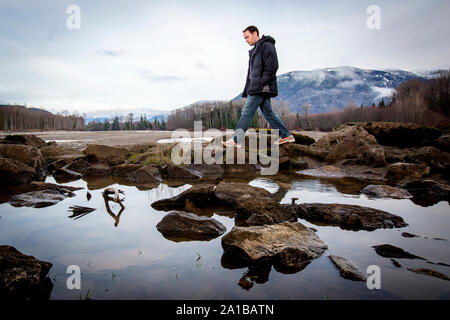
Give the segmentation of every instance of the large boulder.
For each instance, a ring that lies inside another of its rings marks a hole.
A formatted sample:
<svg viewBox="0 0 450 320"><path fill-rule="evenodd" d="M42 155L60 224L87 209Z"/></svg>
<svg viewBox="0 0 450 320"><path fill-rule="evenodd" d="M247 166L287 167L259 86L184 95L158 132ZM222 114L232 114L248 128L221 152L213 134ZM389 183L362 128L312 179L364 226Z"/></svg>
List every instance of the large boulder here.
<svg viewBox="0 0 450 320"><path fill-rule="evenodd" d="M30 134L27 134L23 135L8 135L4 138L3 143L20 144L32 146L38 148L40 148L47 145L45 141L34 135Z"/></svg>
<svg viewBox="0 0 450 320"><path fill-rule="evenodd" d="M294 143L308 146L314 143L315 141L315 139L309 136L305 135L295 132L291 132L291 135L294 136L296 142Z"/></svg>
<svg viewBox="0 0 450 320"><path fill-rule="evenodd" d="M58 190L50 189L48 190L32 191L16 195L10 198L9 202L12 206L17 207L27 206L28 207L41 208L50 206L55 204L63 200L68 196L73 196L73 193L68 193L62 189Z"/></svg>
<svg viewBox="0 0 450 320"><path fill-rule="evenodd" d="M49 172L52 172L58 169L65 168L73 171L75 170L67 168L67 166L78 160L85 161L85 156L81 154L66 154L59 156L55 161L48 163L47 168Z"/></svg>
<svg viewBox="0 0 450 320"><path fill-rule="evenodd" d="M167 211L172 210L182 210L189 211L186 205L190 205L198 208L202 208L216 202L216 198L214 194L214 185L210 184L197 184L199 185L194 185L180 194L172 198L159 200L152 203L152 207L158 210L163 210Z"/></svg>
<svg viewBox="0 0 450 320"><path fill-rule="evenodd" d="M115 176L122 177L127 177L131 175L137 170L143 166L143 164L137 164L127 163L125 164L120 164L115 166L111 168L111 174Z"/></svg>
<svg viewBox="0 0 450 320"><path fill-rule="evenodd" d="M78 172L83 174L85 169L89 167L89 164L86 158L84 157L82 158L78 158L75 160L74 160L65 166L64 166L65 168L73 171Z"/></svg>
<svg viewBox="0 0 450 320"><path fill-rule="evenodd" d="M111 169L107 164L103 163L98 163L91 165L83 170L83 175L86 176L93 176L102 177L111 175Z"/></svg>
<svg viewBox="0 0 450 320"><path fill-rule="evenodd" d="M279 223L285 221L296 221L296 213L291 206L284 205L273 199L271 193L264 189L251 186L246 183L232 182L220 182L214 190L214 194L219 201L226 203L234 207L237 219L237 223L244 226L270 224Z"/></svg>
<svg viewBox="0 0 450 320"><path fill-rule="evenodd" d="M238 177L242 178L243 177L250 177L257 176L261 171L261 166L257 164L251 164L247 163L243 164L239 164L233 163L235 164L224 164L223 166L224 172L224 176L229 178Z"/></svg>
<svg viewBox="0 0 450 320"><path fill-rule="evenodd" d="M435 147L430 146L426 146L421 148L416 151L409 154L407 158L408 162L418 163L422 163L430 168L430 172L435 173L440 173L450 169L450 153L442 151Z"/></svg>
<svg viewBox="0 0 450 320"><path fill-rule="evenodd" d="M268 262L280 265L284 267L296 269L303 269L310 262L321 255L328 247L314 232L300 223L296 222L284 222L279 224L271 225L243 227L235 226L229 233L222 237L222 246L225 252L254 262L263 263Z"/></svg>
<svg viewBox="0 0 450 320"><path fill-rule="evenodd" d="M380 147L376 139L360 126L343 126L334 131L329 133L318 140L311 146L327 149L329 152L325 159L328 163L332 164L342 159L361 159L361 155L367 155L371 157L366 161L370 163L377 159L376 165L380 161L375 157L379 156L372 154L377 152L371 149Z"/></svg>
<svg viewBox="0 0 450 320"><path fill-rule="evenodd" d="M243 195L238 197L235 206L236 216L237 220L236 223L243 226L259 225L280 223L286 221L297 221L297 217L295 209L289 205L281 204L273 199L264 197L258 198L254 198L249 195Z"/></svg>
<svg viewBox="0 0 450 320"><path fill-rule="evenodd" d="M330 151L320 145L316 146L317 142L309 146L293 143L288 143L280 145L279 152L280 159L284 157L291 158L300 157L298 156L308 157L320 161L324 161Z"/></svg>
<svg viewBox="0 0 450 320"><path fill-rule="evenodd" d="M398 228L408 226L401 217L397 216L381 210L363 206L344 204L312 203L294 204L297 211L298 217L311 222L327 223L333 225L337 225L343 229L358 230L368 230L370 231L381 228Z"/></svg>
<svg viewBox="0 0 450 320"><path fill-rule="evenodd" d="M446 134L448 135L443 135L433 141L433 145L441 150L445 152L449 152L450 154L450 135Z"/></svg>
<svg viewBox="0 0 450 320"><path fill-rule="evenodd" d="M32 180L44 180L46 173L45 161L40 150L37 148L32 146L17 144L0 144L0 182L5 185L10 185L25 184Z"/></svg>
<svg viewBox="0 0 450 320"><path fill-rule="evenodd" d="M32 168L19 161L13 159L9 159L0 157L0 183L3 185L24 185L33 180L36 179L36 171Z"/></svg>
<svg viewBox="0 0 450 320"><path fill-rule="evenodd" d="M402 148L402 149L392 146L384 146L383 149L384 149L385 159L387 163L405 162L409 162L407 160L412 152L414 152L415 148Z"/></svg>
<svg viewBox="0 0 450 320"><path fill-rule="evenodd" d="M202 175L201 180L204 181L218 180L224 176L225 172L224 165L222 164L208 164L204 163L200 164L192 164L187 167L193 171L198 172Z"/></svg>
<svg viewBox="0 0 450 320"><path fill-rule="evenodd" d="M430 174L430 168L424 164L416 164L410 163L399 162L391 164L387 167L388 170L386 174L386 178L390 180L400 181L403 180L413 180L421 178L426 175Z"/></svg>
<svg viewBox="0 0 450 320"><path fill-rule="evenodd" d="M330 255L328 256L333 263L340 272L340 274L343 278L355 281L366 281L366 277L353 263L346 259L342 257L334 255Z"/></svg>
<svg viewBox="0 0 450 320"><path fill-rule="evenodd" d="M370 134L375 137L378 142L383 145L395 146L401 148L416 146L422 146L437 138L441 135L441 130L437 128L425 126L413 123L383 122L368 122L359 124Z"/></svg>
<svg viewBox="0 0 450 320"><path fill-rule="evenodd" d="M131 179L137 183L159 182L163 181L162 180L159 169L155 166L151 165L144 165L138 169L131 175Z"/></svg>
<svg viewBox="0 0 450 320"><path fill-rule="evenodd" d="M386 164L386 156L383 147L374 147L365 151L360 155L359 155L357 159L359 163L375 167L384 167Z"/></svg>
<svg viewBox="0 0 450 320"><path fill-rule="evenodd" d="M157 229L167 238L177 240L205 240L215 238L223 234L226 230L222 223L221 223L215 219L197 215L193 213L181 211L172 211L165 216L157 225Z"/></svg>
<svg viewBox="0 0 450 320"><path fill-rule="evenodd" d="M47 163L51 163L57 161L61 159L68 158L72 160L73 161L80 156L84 156L83 155L79 150L72 148L68 148L61 146L45 146L40 149L44 158Z"/></svg>
<svg viewBox="0 0 450 320"><path fill-rule="evenodd" d="M263 198L271 198L272 196L270 192L262 188L255 187L251 186L247 183L235 182L220 182L214 190L214 194L219 200L233 205L237 203L241 197L248 198L258 199Z"/></svg>
<svg viewBox="0 0 450 320"><path fill-rule="evenodd" d="M159 169L155 165L132 164L121 164L116 166L111 169L112 175L125 178L125 180L136 183L140 184L144 183L161 182L162 180Z"/></svg>
<svg viewBox="0 0 450 320"><path fill-rule="evenodd" d="M81 179L83 175L77 172L67 169L63 167L63 168L56 169L53 173L53 176L58 183L63 182L67 182L76 180Z"/></svg>
<svg viewBox="0 0 450 320"><path fill-rule="evenodd" d="M38 260L32 256L25 255L13 247L6 245L0 245L0 300L48 300L53 286L52 282L47 276L52 264L48 262Z"/></svg>
<svg viewBox="0 0 450 320"><path fill-rule="evenodd" d="M407 190L400 188L394 187L387 185L367 185L362 191L361 189L361 193L365 194L372 197L388 198L403 199L411 198L413 197Z"/></svg>
<svg viewBox="0 0 450 320"><path fill-rule="evenodd" d="M170 163L163 166L161 172L162 170L162 174L165 178L184 179L199 179L203 177L202 173L198 171L180 165L172 164L174 163Z"/></svg>
<svg viewBox="0 0 450 320"><path fill-rule="evenodd" d="M87 145L84 151L87 157L89 162L102 162L106 163L110 165L116 165L122 163L126 161L130 152L127 148L121 147L114 147L105 145L91 144L87 144Z"/></svg>

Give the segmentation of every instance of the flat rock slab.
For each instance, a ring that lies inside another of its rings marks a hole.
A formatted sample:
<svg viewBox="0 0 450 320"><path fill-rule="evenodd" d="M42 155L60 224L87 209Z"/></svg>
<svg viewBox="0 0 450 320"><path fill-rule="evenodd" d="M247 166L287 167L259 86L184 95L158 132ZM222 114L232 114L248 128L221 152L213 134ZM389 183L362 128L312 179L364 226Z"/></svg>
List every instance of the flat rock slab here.
<svg viewBox="0 0 450 320"><path fill-rule="evenodd" d="M434 270L423 268L419 268L415 269L411 268L406 268L409 270L416 273L421 274L432 276L438 278L445 280L450 281L450 277L447 276L441 273Z"/></svg>
<svg viewBox="0 0 450 320"><path fill-rule="evenodd" d="M158 210L179 210L197 213L201 212L202 210L206 213L208 209L222 207L234 211L237 219L237 224L245 226L270 224L279 223L285 221L297 221L297 214L294 208L289 205L281 204L277 201L273 199L271 193L264 189L251 186L246 183L230 182L222 182L215 186L212 184L203 184L195 185L174 198L160 200L152 203L152 207Z"/></svg>
<svg viewBox="0 0 450 320"><path fill-rule="evenodd" d="M243 227L235 227L227 234L222 239L222 246L225 252L255 262L270 262L280 264L289 268L297 268L301 269L312 260L320 256L328 247L313 231L298 222L284 222L279 224L271 225Z"/></svg>
<svg viewBox="0 0 450 320"><path fill-rule="evenodd" d="M407 191L407 190L387 185L369 185L360 191L360 192L369 196L382 198L384 197L389 198L402 199L406 199L414 197Z"/></svg>
<svg viewBox="0 0 450 320"><path fill-rule="evenodd" d="M190 188L184 191L180 194L172 198L159 200L152 203L152 207L158 210L163 210L167 211L172 210L184 210L186 207L186 203L189 202L195 206L200 208L205 206L215 201L215 197L213 191L215 186L211 184L197 184L199 185L194 185Z"/></svg>
<svg viewBox="0 0 450 320"><path fill-rule="evenodd" d="M34 257L23 254L13 247L6 245L0 245L0 300L25 300L36 299L45 300L49 298L53 286L50 279L47 276L52 264L48 262L38 260Z"/></svg>
<svg viewBox="0 0 450 320"><path fill-rule="evenodd" d="M353 263L346 259L342 257L334 255L328 255L330 259L340 272L340 274L343 278L355 281L366 281L366 277L365 276Z"/></svg>
<svg viewBox="0 0 450 320"><path fill-rule="evenodd" d="M413 234L406 232L402 232L401 235L406 238L410 238L419 237L421 236Z"/></svg>
<svg viewBox="0 0 450 320"><path fill-rule="evenodd" d="M163 166L162 168L163 176L167 178L184 179L193 179L193 180L202 178L203 174L200 172L193 169L178 165L170 163L168 164Z"/></svg>
<svg viewBox="0 0 450 320"><path fill-rule="evenodd" d="M365 180L378 180L382 181L386 180L381 173L377 173L375 169L368 170L368 167L363 170L357 166L348 166L345 169L337 167L333 165L324 165L317 168L296 171L296 174L304 176L310 176L318 178L323 178L338 179L349 178Z"/></svg>
<svg viewBox="0 0 450 320"><path fill-rule="evenodd" d="M184 240L208 240L214 238L223 234L226 230L225 226L215 219L197 215L189 212L179 211L172 211L165 216L156 226L159 232L163 233L163 236L169 239L173 238L175 241Z"/></svg>
<svg viewBox="0 0 450 320"><path fill-rule="evenodd" d="M383 257L390 258L399 258L416 259L427 260L423 258L412 254L403 250L403 249L393 246L389 244L385 244L381 245L373 246L377 254Z"/></svg>
<svg viewBox="0 0 450 320"><path fill-rule="evenodd" d="M270 192L262 188L254 187L247 183L235 182L221 182L214 188L214 194L216 197L218 199L229 204L236 204L242 196L244 199L249 198L257 199L262 198L273 198Z"/></svg>
<svg viewBox="0 0 450 320"><path fill-rule="evenodd" d="M404 222L403 218L378 209L355 205L341 204L309 203L302 204L296 204L297 213L299 217L311 222L329 223L333 225L337 225L343 229L360 230L369 230L369 231L381 228L385 228L404 227L408 225Z"/></svg>
<svg viewBox="0 0 450 320"><path fill-rule="evenodd" d="M10 198L9 202L12 206L17 207L21 207L25 206L29 207L40 208L51 206L63 200L67 197L63 191L55 190L43 190L39 191L32 191L14 196Z"/></svg>

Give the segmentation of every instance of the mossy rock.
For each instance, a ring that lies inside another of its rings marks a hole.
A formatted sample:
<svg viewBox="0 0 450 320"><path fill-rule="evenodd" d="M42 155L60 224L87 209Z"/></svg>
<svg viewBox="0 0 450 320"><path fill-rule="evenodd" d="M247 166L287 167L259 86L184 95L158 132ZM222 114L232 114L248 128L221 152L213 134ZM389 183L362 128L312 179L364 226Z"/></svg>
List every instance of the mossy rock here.
<svg viewBox="0 0 450 320"><path fill-rule="evenodd" d="M440 137L442 132L439 128L410 123L400 123L378 122L371 123L366 123L363 127L367 132L375 137L380 145L395 146L399 148L404 148L416 146L423 146Z"/></svg>
<svg viewBox="0 0 450 320"><path fill-rule="evenodd" d="M298 144L306 145L308 146L314 143L315 141L315 139L309 136L305 135L299 133L291 132L295 139L295 143Z"/></svg>

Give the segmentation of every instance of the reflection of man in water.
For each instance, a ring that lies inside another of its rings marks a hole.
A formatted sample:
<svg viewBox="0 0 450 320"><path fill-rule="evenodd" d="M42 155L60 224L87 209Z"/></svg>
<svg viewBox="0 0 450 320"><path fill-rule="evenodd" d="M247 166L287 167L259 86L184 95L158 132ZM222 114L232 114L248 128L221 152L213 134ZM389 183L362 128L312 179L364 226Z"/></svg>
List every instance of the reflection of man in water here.
<svg viewBox="0 0 450 320"><path fill-rule="evenodd" d="M126 207L122 204L122 200L118 197L118 192L124 193L119 190L117 193L117 191L113 192L115 193L115 197L113 198L109 196L109 192L105 189L105 193L104 191L103 196L105 202L105 206L108 213L115 221L114 226L117 227L119 223L120 216ZM118 214L116 215L113 213L109 206L109 201L112 201L118 203L121 207L121 208Z"/></svg>

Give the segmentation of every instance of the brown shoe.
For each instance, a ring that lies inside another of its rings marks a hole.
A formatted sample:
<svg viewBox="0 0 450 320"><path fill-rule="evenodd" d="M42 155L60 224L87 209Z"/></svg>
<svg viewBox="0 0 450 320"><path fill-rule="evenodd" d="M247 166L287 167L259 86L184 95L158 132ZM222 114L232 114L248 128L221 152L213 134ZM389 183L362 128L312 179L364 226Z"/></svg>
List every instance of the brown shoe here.
<svg viewBox="0 0 450 320"><path fill-rule="evenodd" d="M231 146L235 147L239 149L241 148L241 145L235 142L233 138L230 139L226 141L221 143L226 147Z"/></svg>
<svg viewBox="0 0 450 320"><path fill-rule="evenodd" d="M295 142L295 139L292 135L284 138L282 138L275 142L275 144L280 145L286 143L290 143Z"/></svg>

